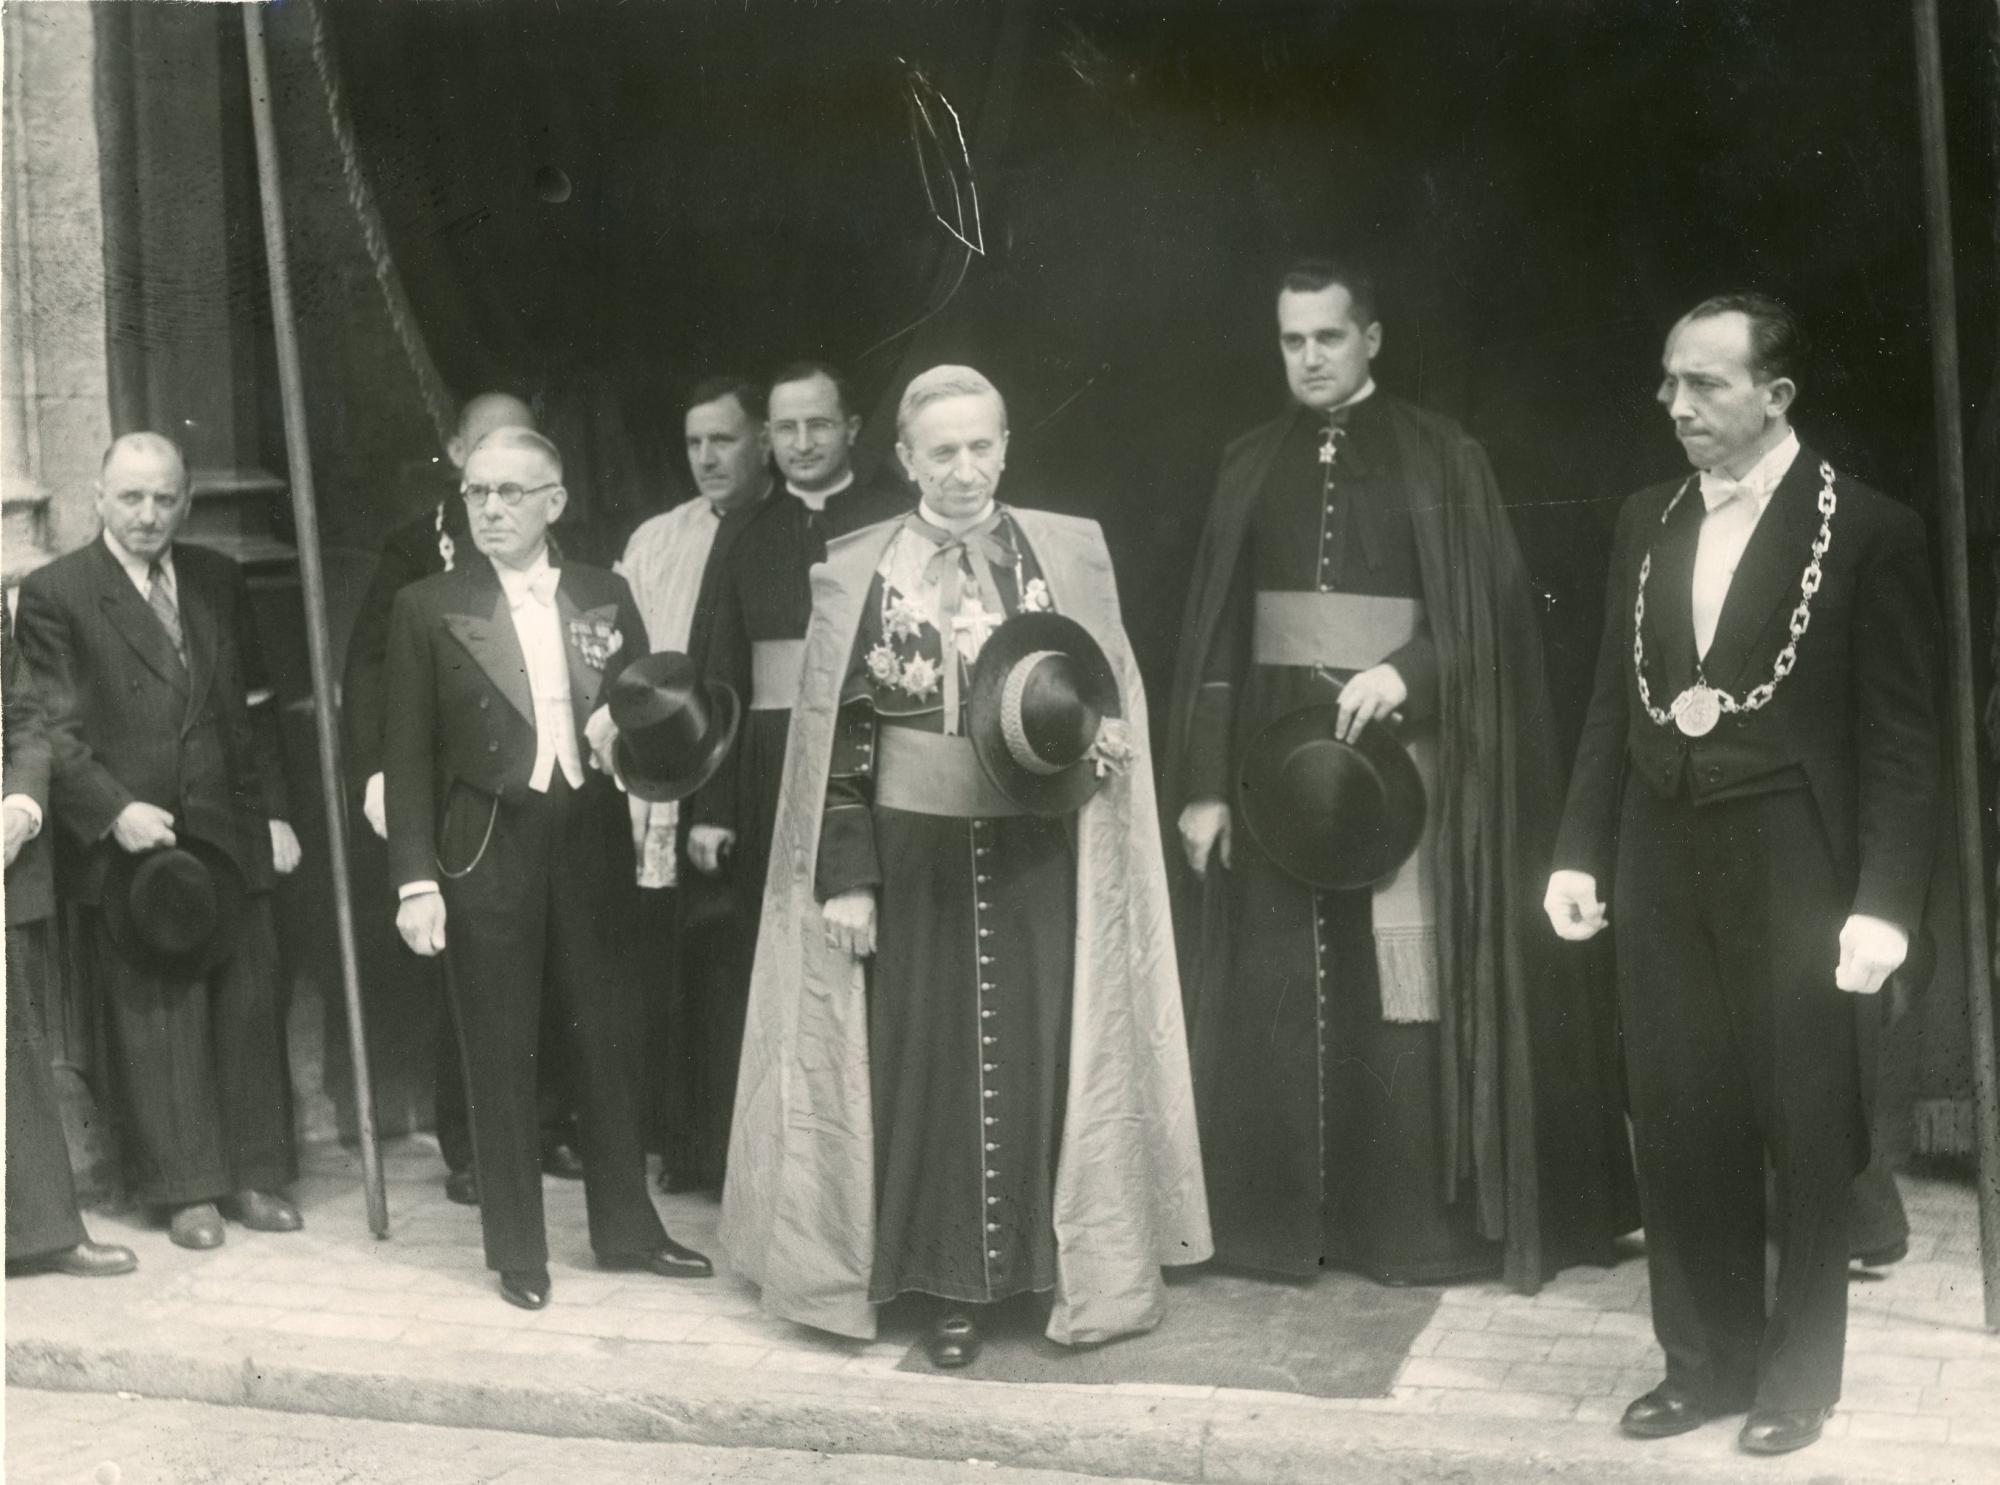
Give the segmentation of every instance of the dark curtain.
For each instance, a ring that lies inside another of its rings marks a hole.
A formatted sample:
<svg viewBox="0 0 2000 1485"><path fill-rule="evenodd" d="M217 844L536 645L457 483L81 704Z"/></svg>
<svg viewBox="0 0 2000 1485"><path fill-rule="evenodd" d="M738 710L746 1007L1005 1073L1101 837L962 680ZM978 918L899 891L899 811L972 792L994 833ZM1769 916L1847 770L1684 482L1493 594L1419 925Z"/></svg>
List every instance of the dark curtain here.
<svg viewBox="0 0 2000 1485"><path fill-rule="evenodd" d="M1332 246L1372 257L1384 284L1383 384L1462 420L1489 450L1544 602L1545 640L1566 743L1581 720L1601 615L1603 570L1619 499L1682 465L1653 395L1664 330L1696 298L1731 286L1763 286L1792 300L1819 342L1798 415L1804 434L1841 466L1936 517L1915 80L1908 6L1879 0L1690 0L1674 5L1428 3L882 4L330 0L330 25L356 126L404 279L438 363L460 392L509 383L536 394L583 479L579 550L608 557L638 518L685 495L678 396L697 375L817 353L852 367L879 456L895 394L912 370L947 358L979 364L1009 397L1011 498L1094 516L1106 525L1142 670L1163 703L1191 555L1222 443L1283 406L1271 306L1273 273L1292 253ZM1968 387L1995 359L1993 6L1946 0L1944 14ZM904 63L919 64L963 116L989 252L971 259L930 221L903 93ZM1964 1030L1946 986L1924 1011L1931 1082L1961 1082ZM1976 526L1989 531L1994 469L1984 456L1972 468ZM371 389L341 388L354 422Z"/></svg>

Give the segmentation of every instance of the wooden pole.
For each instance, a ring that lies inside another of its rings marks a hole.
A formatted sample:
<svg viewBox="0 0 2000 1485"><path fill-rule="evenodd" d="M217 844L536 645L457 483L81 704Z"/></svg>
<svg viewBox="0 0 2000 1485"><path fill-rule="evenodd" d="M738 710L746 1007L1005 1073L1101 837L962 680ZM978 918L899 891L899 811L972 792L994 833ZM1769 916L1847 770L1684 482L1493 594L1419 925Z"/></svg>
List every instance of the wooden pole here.
<svg viewBox="0 0 2000 1485"><path fill-rule="evenodd" d="M1978 1186L1985 1321L1989 1330L2000 1330L2000 1084L1996 1080L1996 1055L1981 830L1982 805L1971 650L1972 638L1966 500L1951 212L1937 0L1913 0L1925 200L1935 433L1939 471L1939 519L1943 548L1951 712L1958 805L1954 822L1959 855L1968 1015L1974 1075Z"/></svg>
<svg viewBox="0 0 2000 1485"><path fill-rule="evenodd" d="M296 321L291 296L287 242L262 3L242 5L249 86L290 481L303 588L315 716L332 871L336 928L346 1008L369 1226L379 1239L388 1236L388 1218L364 1028L345 828L346 816L324 587Z"/></svg>

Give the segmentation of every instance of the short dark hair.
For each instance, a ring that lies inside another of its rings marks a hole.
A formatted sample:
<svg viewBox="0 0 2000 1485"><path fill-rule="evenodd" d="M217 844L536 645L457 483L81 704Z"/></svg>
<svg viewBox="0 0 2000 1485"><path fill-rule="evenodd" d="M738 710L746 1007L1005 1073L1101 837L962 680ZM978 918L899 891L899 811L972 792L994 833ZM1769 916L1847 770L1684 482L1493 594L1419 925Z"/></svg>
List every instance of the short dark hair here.
<svg viewBox="0 0 2000 1485"><path fill-rule="evenodd" d="M693 386L683 406L683 415L695 408L733 396L753 423L760 425L767 421L766 399L763 390L754 379L742 374L733 372L712 375L701 380Z"/></svg>
<svg viewBox="0 0 2000 1485"><path fill-rule="evenodd" d="M770 379L769 386L772 391L779 385L809 380L822 375L833 384L843 417L855 412L845 377L832 365L816 359L798 359L783 365Z"/></svg>
<svg viewBox="0 0 2000 1485"><path fill-rule="evenodd" d="M1810 348L1804 327L1789 306L1774 296L1756 291L1735 291L1706 297L1682 317L1682 322L1739 312L1748 318L1751 350L1750 371L1758 380L1792 379L1796 385L1804 372Z"/></svg>
<svg viewBox="0 0 2000 1485"><path fill-rule="evenodd" d="M1344 258L1322 255L1295 259L1280 275L1278 292L1316 293L1337 285L1346 289L1351 299L1356 321L1364 327L1378 320L1378 296L1373 276L1358 263Z"/></svg>

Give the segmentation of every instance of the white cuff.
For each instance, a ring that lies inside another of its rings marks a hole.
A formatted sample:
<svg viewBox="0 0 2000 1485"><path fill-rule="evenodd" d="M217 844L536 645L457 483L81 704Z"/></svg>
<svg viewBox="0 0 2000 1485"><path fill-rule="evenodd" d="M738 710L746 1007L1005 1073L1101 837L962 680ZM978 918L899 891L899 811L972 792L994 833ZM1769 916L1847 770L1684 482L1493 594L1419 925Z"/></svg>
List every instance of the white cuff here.
<svg viewBox="0 0 2000 1485"><path fill-rule="evenodd" d="M435 880L424 880L404 884L398 888L399 901L406 900L423 895L436 893L440 890Z"/></svg>
<svg viewBox="0 0 2000 1485"><path fill-rule="evenodd" d="M0 807L16 809L29 816L32 828L29 833L30 840L40 833L44 818L40 805L29 795L16 793L0 798Z"/></svg>

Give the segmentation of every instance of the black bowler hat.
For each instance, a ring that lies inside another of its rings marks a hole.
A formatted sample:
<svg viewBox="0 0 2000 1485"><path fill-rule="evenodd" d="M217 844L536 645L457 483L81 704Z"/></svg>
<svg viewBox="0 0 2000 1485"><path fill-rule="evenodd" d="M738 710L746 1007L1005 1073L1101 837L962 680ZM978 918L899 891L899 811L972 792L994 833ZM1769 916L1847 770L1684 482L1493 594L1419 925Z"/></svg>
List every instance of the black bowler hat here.
<svg viewBox="0 0 2000 1485"><path fill-rule="evenodd" d="M1249 745L1238 782L1238 806L1253 840L1284 872L1314 888L1344 890L1364 887L1384 879L1410 857L1419 843L1427 808L1425 788L1412 759L1391 728L1378 721L1365 726L1352 743L1337 739L1338 705L1323 703L1303 707L1276 719L1259 731Z"/></svg>
<svg viewBox="0 0 2000 1485"><path fill-rule="evenodd" d="M1009 618L987 640L972 671L967 728L981 765L999 791L1029 813L1056 815L1079 810L1104 782L1092 753L1106 721L1121 716L1120 696L1110 661L1089 632L1069 617L1036 611Z"/></svg>
<svg viewBox="0 0 2000 1485"><path fill-rule="evenodd" d="M248 893L237 861L219 847L178 830L176 844L139 853L117 852L105 880L101 899L106 935L119 955L137 968L171 978L195 978L218 966L235 947Z"/></svg>
<svg viewBox="0 0 2000 1485"><path fill-rule="evenodd" d="M618 729L613 755L630 794L648 801L682 800L709 780L726 757L738 730L741 708L735 689L723 682L702 683L690 658L677 651L653 653L627 666L613 682L608 701L609 712Z"/></svg>

